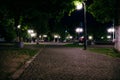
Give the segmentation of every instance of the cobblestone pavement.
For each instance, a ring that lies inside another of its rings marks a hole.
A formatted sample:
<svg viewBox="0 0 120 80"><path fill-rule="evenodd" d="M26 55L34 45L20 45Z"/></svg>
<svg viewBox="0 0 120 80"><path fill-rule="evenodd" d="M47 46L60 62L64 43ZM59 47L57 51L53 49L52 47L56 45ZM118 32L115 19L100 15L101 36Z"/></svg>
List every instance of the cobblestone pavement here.
<svg viewBox="0 0 120 80"><path fill-rule="evenodd" d="M29 66L23 73L18 80L120 80L120 59L118 58L112 58L104 55L88 52L90 51L85 51L79 48L65 48L59 47L61 48L56 47L58 48L44 48L42 52L37 56Z"/></svg>

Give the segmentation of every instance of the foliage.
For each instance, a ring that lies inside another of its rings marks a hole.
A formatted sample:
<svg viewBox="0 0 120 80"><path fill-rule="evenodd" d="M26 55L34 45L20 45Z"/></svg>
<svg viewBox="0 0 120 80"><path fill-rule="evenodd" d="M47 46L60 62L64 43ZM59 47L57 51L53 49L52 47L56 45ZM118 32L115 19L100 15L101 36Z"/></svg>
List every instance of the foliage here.
<svg viewBox="0 0 120 80"><path fill-rule="evenodd" d="M8 0L0 1L0 12L6 16L8 16L5 19L11 18L14 19L14 24L13 28L17 29L17 25L21 25L23 28L25 24L26 25L32 26L33 29L35 29L35 31L39 34L37 35L41 34L45 34L49 32L52 32L49 26L49 20L53 19L55 20L55 24L53 24L53 26L58 25L65 12L70 13L75 9L75 6L73 2L76 1L82 1L80 0L63 0L65 1L61 0L48 0L40 1L42 0L36 1L29 1L29 4L27 0L23 1L9 0ZM54 27L57 28L57 27L58 26ZM59 28L62 29L62 28L63 27ZM3 26L5 26L4 24Z"/></svg>
<svg viewBox="0 0 120 80"><path fill-rule="evenodd" d="M14 25L14 19L3 19L2 21L1 19L1 24L0 33L2 37L4 37L7 42L9 41L9 42L14 40L16 36L16 32L13 25Z"/></svg>
<svg viewBox="0 0 120 80"><path fill-rule="evenodd" d="M30 15L30 18L26 20L28 20L28 23L32 24L30 25L34 27L31 28L35 29L39 36L41 34L46 34L47 33L49 29L48 25L49 15L47 13L41 12L37 10L35 10L28 15L29 17Z"/></svg>
<svg viewBox="0 0 120 80"><path fill-rule="evenodd" d="M106 22L108 22L114 19L115 17L115 0L93 0L93 3L88 7L88 11L99 21L103 23Z"/></svg>

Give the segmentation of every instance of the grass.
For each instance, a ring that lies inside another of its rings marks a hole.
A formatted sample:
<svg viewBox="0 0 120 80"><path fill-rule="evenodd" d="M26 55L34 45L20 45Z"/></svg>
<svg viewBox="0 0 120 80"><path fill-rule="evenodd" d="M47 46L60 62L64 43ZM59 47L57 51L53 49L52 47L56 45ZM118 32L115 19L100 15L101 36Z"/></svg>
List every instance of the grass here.
<svg viewBox="0 0 120 80"><path fill-rule="evenodd" d="M40 47L35 45L34 46L32 45L26 46L23 48L18 48L13 46L7 45L9 46L4 45L6 46L0 46L0 80L9 80L9 77L18 69L29 59L33 56L39 51Z"/></svg>
<svg viewBox="0 0 120 80"><path fill-rule="evenodd" d="M116 52L113 48L88 48L89 51L90 49L90 51L98 53L107 55L112 57L116 57L120 58L120 52Z"/></svg>
<svg viewBox="0 0 120 80"><path fill-rule="evenodd" d="M68 47L79 47L77 48L82 47L84 46L82 45L80 45L76 43L74 44L66 44L63 46Z"/></svg>

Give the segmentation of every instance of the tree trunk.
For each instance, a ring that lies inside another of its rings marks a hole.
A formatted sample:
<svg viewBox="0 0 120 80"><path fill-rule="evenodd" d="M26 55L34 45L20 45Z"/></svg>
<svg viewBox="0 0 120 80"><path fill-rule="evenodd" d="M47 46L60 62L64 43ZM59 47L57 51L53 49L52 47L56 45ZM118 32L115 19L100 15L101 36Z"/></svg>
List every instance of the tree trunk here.
<svg viewBox="0 0 120 80"><path fill-rule="evenodd" d="M120 52L120 25L116 27L115 34L115 43L114 48L118 51Z"/></svg>
<svg viewBox="0 0 120 80"><path fill-rule="evenodd" d="M120 0L116 0L115 9L115 23L116 27L115 32L115 44L114 48L118 51L120 52Z"/></svg>
<svg viewBox="0 0 120 80"><path fill-rule="evenodd" d="M114 48L118 51L120 52L120 11L119 4L120 6L120 1L117 1L116 4L116 13L115 11L116 16L115 14L116 19L116 23L115 36L115 44Z"/></svg>

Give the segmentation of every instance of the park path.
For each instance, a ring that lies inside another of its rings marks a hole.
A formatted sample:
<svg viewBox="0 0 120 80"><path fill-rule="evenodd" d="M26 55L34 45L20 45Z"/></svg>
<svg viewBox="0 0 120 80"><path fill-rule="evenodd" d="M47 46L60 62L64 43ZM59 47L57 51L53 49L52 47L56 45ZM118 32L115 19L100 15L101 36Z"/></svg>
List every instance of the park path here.
<svg viewBox="0 0 120 80"><path fill-rule="evenodd" d="M79 48L61 48L63 47L52 48L46 47L48 48L44 48L42 52L37 56L23 73L18 80L120 80L120 59L108 57L109 56L94 53L87 51L85 51Z"/></svg>

